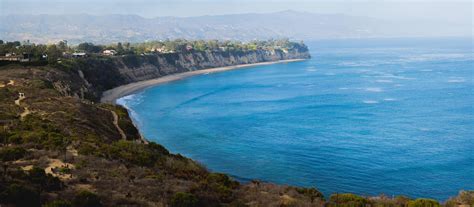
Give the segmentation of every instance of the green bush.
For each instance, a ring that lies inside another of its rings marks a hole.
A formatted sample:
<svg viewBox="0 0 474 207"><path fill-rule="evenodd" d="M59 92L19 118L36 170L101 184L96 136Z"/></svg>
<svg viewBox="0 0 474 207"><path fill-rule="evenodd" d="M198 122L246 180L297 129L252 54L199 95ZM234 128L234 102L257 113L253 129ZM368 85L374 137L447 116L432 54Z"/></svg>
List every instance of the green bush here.
<svg viewBox="0 0 474 207"><path fill-rule="evenodd" d="M193 207L198 206L198 199L193 194L181 192L177 192L179 193L174 194L171 200L170 206L173 207Z"/></svg>
<svg viewBox="0 0 474 207"><path fill-rule="evenodd" d="M34 167L32 169L28 171L29 179L32 183L37 185L42 189L48 191L53 191L60 190L62 187L62 183L58 178L46 173L45 172L42 168Z"/></svg>
<svg viewBox="0 0 474 207"><path fill-rule="evenodd" d="M29 186L25 186L16 184L13 184L6 187L7 188L0 187L2 190L0 193L0 204L12 204L13 206L22 207L33 207L40 206L40 194Z"/></svg>
<svg viewBox="0 0 474 207"><path fill-rule="evenodd" d="M5 162L7 161L11 161L20 159L24 157L27 151L24 148L20 147L5 147L1 149L0 150L0 160Z"/></svg>
<svg viewBox="0 0 474 207"><path fill-rule="evenodd" d="M95 194L91 192L87 191L80 191L75 197L72 204L73 207L101 207L102 205L99 197Z"/></svg>
<svg viewBox="0 0 474 207"><path fill-rule="evenodd" d="M224 186L228 188L232 188L232 189L238 186L239 184L239 183L230 179L230 177L225 174L219 173L210 173L207 177L206 179L208 183L213 183L218 184Z"/></svg>
<svg viewBox="0 0 474 207"><path fill-rule="evenodd" d="M168 151L160 145L156 144L146 144L148 145L137 143L130 141L122 140L115 142L111 145L103 145L102 148L111 158L120 159L130 163L142 166L152 166L157 163L157 161L163 157L164 153L168 154Z"/></svg>
<svg viewBox="0 0 474 207"><path fill-rule="evenodd" d="M346 194L332 194L330 197L329 202L327 206L350 207L364 207L367 203L368 205L368 201L366 198L356 195L348 193L344 193Z"/></svg>
<svg viewBox="0 0 474 207"><path fill-rule="evenodd" d="M233 189L239 186L239 183L230 179L227 175L219 173L209 173L199 184L199 185L192 189L191 193L192 192L198 197L200 201L200 205L207 206L217 203L226 203L231 202L234 198Z"/></svg>
<svg viewBox="0 0 474 207"><path fill-rule="evenodd" d="M408 207L440 207L440 205L438 201L432 199L428 199L421 198L411 201L408 202Z"/></svg>
<svg viewBox="0 0 474 207"><path fill-rule="evenodd" d="M70 207L72 206L71 202L63 200L57 200L50 202L42 206L45 207Z"/></svg>
<svg viewBox="0 0 474 207"><path fill-rule="evenodd" d="M23 143L23 139L21 133L13 132L11 132L7 134L8 137L6 139L7 143L17 144L21 144Z"/></svg>

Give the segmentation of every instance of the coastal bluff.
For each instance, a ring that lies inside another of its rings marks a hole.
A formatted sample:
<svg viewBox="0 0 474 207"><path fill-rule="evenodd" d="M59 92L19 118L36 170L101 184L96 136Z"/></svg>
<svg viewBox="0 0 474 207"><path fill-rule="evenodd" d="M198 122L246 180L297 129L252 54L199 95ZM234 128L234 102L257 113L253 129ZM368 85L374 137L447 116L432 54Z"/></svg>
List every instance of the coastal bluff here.
<svg viewBox="0 0 474 207"><path fill-rule="evenodd" d="M101 58L90 58L78 59L62 65L63 69L77 73L82 80L83 84L77 85L79 88L75 87L64 88L60 89L66 95L75 96L84 99L91 99L99 102L103 92L117 87L132 83L154 79L175 74L213 68L281 61L288 60L307 59L311 58L307 46L292 50L286 50L274 49L270 50L238 51L234 52L228 51L195 51L179 53L148 54L142 55L129 55Z"/></svg>
<svg viewBox="0 0 474 207"><path fill-rule="evenodd" d="M240 52L214 52L210 51L200 52L178 53L161 54L139 57L135 60L131 60L130 58L117 58L117 65L118 71L125 81L127 83L151 79L171 74L204 69L246 64L250 64L292 59L309 59L310 55L308 51L289 51L285 52L281 50L256 50L258 51Z"/></svg>

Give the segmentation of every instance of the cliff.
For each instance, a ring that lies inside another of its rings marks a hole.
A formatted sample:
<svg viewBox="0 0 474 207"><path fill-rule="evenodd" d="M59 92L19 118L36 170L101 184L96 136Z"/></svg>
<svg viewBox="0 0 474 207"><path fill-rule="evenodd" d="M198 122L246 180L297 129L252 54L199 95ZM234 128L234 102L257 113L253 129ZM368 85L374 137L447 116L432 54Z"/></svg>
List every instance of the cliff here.
<svg viewBox="0 0 474 207"><path fill-rule="evenodd" d="M66 60L58 66L65 71L71 72L79 74L82 80L82 84L70 83L60 84L59 90L65 95L80 97L82 99L91 99L95 101L99 101L102 92L123 85L135 82L157 78L172 74L204 69L227 66L293 59L307 59L311 57L306 47L288 51L278 50L259 50L242 52L208 51L196 51L181 53L153 54L145 55L129 55L113 57L94 57L82 59L78 59ZM68 84L69 88L61 87ZM75 85L80 87L71 87L71 85Z"/></svg>
<svg viewBox="0 0 474 207"><path fill-rule="evenodd" d="M213 52L209 51L203 52L176 53L166 54L152 55L140 57L125 57L116 59L119 72L124 79L126 83L128 83L155 78L170 74L210 68L244 64L248 64L272 61L292 59L306 59L310 58L308 51L291 51L286 53L281 50L256 50L258 51L240 52Z"/></svg>

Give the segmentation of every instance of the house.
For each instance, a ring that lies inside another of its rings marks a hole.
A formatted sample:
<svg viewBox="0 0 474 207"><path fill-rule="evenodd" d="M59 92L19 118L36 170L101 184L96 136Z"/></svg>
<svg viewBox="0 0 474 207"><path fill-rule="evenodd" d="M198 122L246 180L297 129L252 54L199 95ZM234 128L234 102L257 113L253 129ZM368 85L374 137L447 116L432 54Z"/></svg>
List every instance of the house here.
<svg viewBox="0 0 474 207"><path fill-rule="evenodd" d="M193 46L191 45L186 45L186 50L189 51L193 50Z"/></svg>
<svg viewBox="0 0 474 207"><path fill-rule="evenodd" d="M114 50L104 50L102 53L103 55L108 56L113 56L117 54L118 53Z"/></svg>
<svg viewBox="0 0 474 207"><path fill-rule="evenodd" d="M87 57L87 54L84 52L74 52L73 54L72 52L72 57L75 58L82 58Z"/></svg>
<svg viewBox="0 0 474 207"><path fill-rule="evenodd" d="M19 56L14 53L6 53L5 56L0 56L0 61L21 61L22 57Z"/></svg>
<svg viewBox="0 0 474 207"><path fill-rule="evenodd" d="M22 59L18 56L0 56L0 61L19 61Z"/></svg>
<svg viewBox="0 0 474 207"><path fill-rule="evenodd" d="M20 63L21 62L30 62L33 56L33 54L29 53L23 53L21 57Z"/></svg>
<svg viewBox="0 0 474 207"><path fill-rule="evenodd" d="M174 53L174 52L173 50L169 50L165 47L164 46L160 48L154 48L151 50L152 52L165 53Z"/></svg>

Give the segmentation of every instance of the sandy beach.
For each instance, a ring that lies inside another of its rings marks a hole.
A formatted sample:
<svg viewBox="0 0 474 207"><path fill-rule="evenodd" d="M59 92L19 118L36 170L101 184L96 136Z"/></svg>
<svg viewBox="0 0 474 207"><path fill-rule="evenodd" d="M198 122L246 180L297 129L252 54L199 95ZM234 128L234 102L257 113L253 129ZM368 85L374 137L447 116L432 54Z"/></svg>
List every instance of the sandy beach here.
<svg viewBox="0 0 474 207"><path fill-rule="evenodd" d="M138 91L145 89L149 87L182 79L197 75L204 74L219 72L258 66L274 64L301 61L306 59L291 59L289 60L281 60L277 61L265 62L250 64L243 64L239 65L222 67L205 69L173 74L157 78L128 84L111 89L104 92L101 98L101 103L115 103L116 100L124 96L126 96Z"/></svg>

